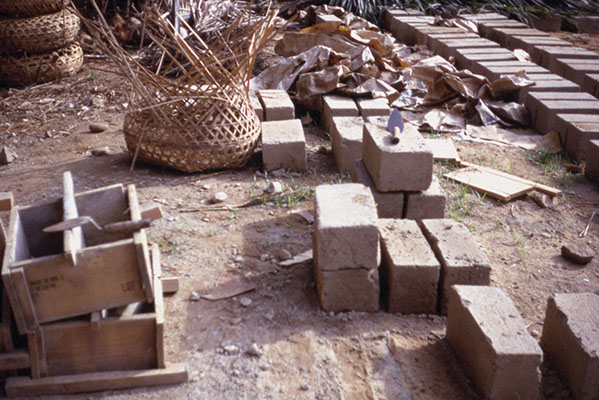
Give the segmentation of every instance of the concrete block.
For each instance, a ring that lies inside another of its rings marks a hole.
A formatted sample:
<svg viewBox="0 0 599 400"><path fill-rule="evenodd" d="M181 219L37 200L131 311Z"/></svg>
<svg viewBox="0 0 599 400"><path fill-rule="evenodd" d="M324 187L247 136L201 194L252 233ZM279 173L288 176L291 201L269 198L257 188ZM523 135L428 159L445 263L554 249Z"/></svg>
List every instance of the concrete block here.
<svg viewBox="0 0 599 400"><path fill-rule="evenodd" d="M536 46L532 54L534 62L556 73L556 61L558 58L581 59L592 59L599 60L599 54L597 53L583 48L570 46Z"/></svg>
<svg viewBox="0 0 599 400"><path fill-rule="evenodd" d="M572 17L572 21L577 28L579 32L584 33L599 34L599 16L592 16L586 15L588 16L578 16Z"/></svg>
<svg viewBox="0 0 599 400"><path fill-rule="evenodd" d="M294 119L295 120L277 121L267 121L262 123L263 164L266 171L271 171L283 168L295 171L304 171L307 167L304 130L300 120Z"/></svg>
<svg viewBox="0 0 599 400"><path fill-rule="evenodd" d="M462 31L461 33L444 33L428 34L426 38L426 45L431 49L436 48L438 40L445 39L452 39L456 40L469 39L476 39L481 37L476 34Z"/></svg>
<svg viewBox="0 0 599 400"><path fill-rule="evenodd" d="M354 100L350 97L331 95L327 95L322 98L321 122L326 132L330 132L332 119L334 117L350 117L359 115L359 110Z"/></svg>
<svg viewBox="0 0 599 400"><path fill-rule="evenodd" d="M382 251L381 280L383 291L383 298L389 312L406 314L415 313L433 314L436 312L438 288L438 284L440 276L440 265L423 234L415 221L396 219L379 219Z"/></svg>
<svg viewBox="0 0 599 400"><path fill-rule="evenodd" d="M427 219L437 219L445 217L446 195L439 182L436 176L433 176L432 182L428 189L420 192L406 192L405 197L405 213L404 218L416 220Z"/></svg>
<svg viewBox="0 0 599 400"><path fill-rule="evenodd" d="M383 192L400 191L419 191L427 189L430 185L432 177L433 157L431 149L426 144L420 134L414 126L406 124L398 144L392 144L392 135L385 129L367 122L364 126L362 146L362 159L378 190Z"/></svg>
<svg viewBox="0 0 599 400"><path fill-rule="evenodd" d="M497 43L484 38L479 38L475 39L465 39L461 40L457 39L439 39L436 43L436 47L432 49L435 53L440 55L445 58L455 57L457 49L476 48L495 48L500 46Z"/></svg>
<svg viewBox="0 0 599 400"><path fill-rule="evenodd" d="M503 75L513 75L523 70L528 74L548 74L550 71L531 62L513 61L488 61L484 62L479 62L477 68L479 68L486 77L492 82L497 79L498 79Z"/></svg>
<svg viewBox="0 0 599 400"><path fill-rule="evenodd" d="M322 309L329 312L358 311L375 312L379 310L380 288L378 269L357 269L333 271L324 271L315 267L315 275L317 286L317 292Z"/></svg>
<svg viewBox="0 0 599 400"><path fill-rule="evenodd" d="M588 145L586 150L586 154L588 155L585 168L585 176L592 181L599 183L599 140L591 140Z"/></svg>
<svg viewBox="0 0 599 400"><path fill-rule="evenodd" d="M538 36L512 36L509 40L509 48L513 50L518 48L523 49L532 55L536 46L567 46L571 43L554 37Z"/></svg>
<svg viewBox="0 0 599 400"><path fill-rule="evenodd" d="M464 69L471 69L471 64L473 61L485 61L481 59L479 60L478 57L491 57L488 61L492 61L492 57L514 57L513 53L506 49L499 47L494 47L490 48L461 48L456 50L455 55L456 63L459 68ZM500 60L504 58L498 59Z"/></svg>
<svg viewBox="0 0 599 400"><path fill-rule="evenodd" d="M554 131L558 128L556 118L557 114L595 114L599 113L599 101L590 94L582 92L578 93L536 92L529 92L525 104L530 111L532 126L540 133L545 134Z"/></svg>
<svg viewBox="0 0 599 400"><path fill-rule="evenodd" d="M598 98L599 98L599 74L587 74L583 85L584 89L586 92L591 94Z"/></svg>
<svg viewBox="0 0 599 400"><path fill-rule="evenodd" d="M560 134L560 142L564 144L568 141L566 136L570 125L577 123L582 124L599 124L599 114L579 114L562 113L555 116L555 121L554 130Z"/></svg>
<svg viewBox="0 0 599 400"><path fill-rule="evenodd" d="M460 68L467 69L476 74L483 75L485 71L481 64L481 63L492 62L501 62L506 63L519 61L514 54L506 50L507 53L478 54L471 54L465 57L461 58L457 52L456 55L456 63L459 56L465 65L459 63Z"/></svg>
<svg viewBox="0 0 599 400"><path fill-rule="evenodd" d="M539 29L545 32L557 32L561 30L562 20L562 16L558 15L547 15L549 14L541 15L537 15L531 14L530 19L531 23L534 28Z"/></svg>
<svg viewBox="0 0 599 400"><path fill-rule="evenodd" d="M380 249L376 207L373 196L368 188L359 184L341 184L337 185L322 185L315 188L315 224L313 240L315 263L315 267L323 271L332 271L356 269L377 269L380 263Z"/></svg>
<svg viewBox="0 0 599 400"><path fill-rule="evenodd" d="M389 116L391 112L387 98L378 98L372 99L364 98L360 98L356 100L356 101L359 112L362 117L377 116Z"/></svg>
<svg viewBox="0 0 599 400"><path fill-rule="evenodd" d="M556 60L556 73L580 85L584 85L586 74L599 73L599 60L594 60L562 59L560 58Z"/></svg>
<svg viewBox="0 0 599 400"><path fill-rule="evenodd" d="M580 86L564 78L562 78L556 75L554 80L536 80L537 74L528 76L535 81L535 85L523 88L518 91L518 101L524 105L526 101L526 97L529 92L580 92Z"/></svg>
<svg viewBox="0 0 599 400"><path fill-rule="evenodd" d="M566 139L565 144L565 150L572 159L581 161L584 160L590 160L586 153L591 140L599 140L599 122L595 123L570 123L567 127L565 134Z"/></svg>
<svg viewBox="0 0 599 400"><path fill-rule="evenodd" d="M434 21L434 17L428 16L413 16L410 15L406 16L394 16L389 19L388 30L395 36L397 40L408 45L414 45L416 41L414 27L421 25L426 25L431 26L430 24Z"/></svg>
<svg viewBox="0 0 599 400"><path fill-rule="evenodd" d="M414 33L417 45L426 45L430 48L428 37L431 34L455 34L466 33L465 31L459 28L455 27L449 27L437 26L428 24L426 25L419 25L414 27Z"/></svg>
<svg viewBox="0 0 599 400"><path fill-rule="evenodd" d="M464 284L469 285L490 285L491 266L487 257L466 226L450 219L424 219L419 222L423 232L441 264L440 307L440 312L446 315L449 291L452 285Z"/></svg>
<svg viewBox="0 0 599 400"><path fill-rule="evenodd" d="M295 111L293 103L285 90L272 90L261 90L258 92L264 109L265 117L265 121L287 120L291 120L295 118Z"/></svg>
<svg viewBox="0 0 599 400"><path fill-rule="evenodd" d="M599 396L599 328L599 295L592 293L570 293L566 294L556 294L549 299L540 343L546 355L555 367L562 378L567 383L576 400L597 400Z"/></svg>
<svg viewBox="0 0 599 400"><path fill-rule="evenodd" d="M354 167L352 171L352 182L363 184L371 190L376 204L377 212L379 218L403 218L404 210L405 195L404 192L381 192L377 190L371 177L364 165L362 159L354 161Z"/></svg>
<svg viewBox="0 0 599 400"><path fill-rule="evenodd" d="M340 173L351 173L354 167L354 161L360 159L362 155L362 138L364 121L362 117L357 116L353 117L333 117L330 131L333 155L337 168Z"/></svg>
<svg viewBox="0 0 599 400"><path fill-rule="evenodd" d="M496 41L504 47L509 47L509 41L510 37L518 35L519 36L544 36L549 37L549 34L544 33L536 29L526 28L497 27L489 27L486 37L491 40Z"/></svg>
<svg viewBox="0 0 599 400"><path fill-rule="evenodd" d="M528 25L518 21L509 19L503 19L499 20L478 20L478 26L479 32L481 36L488 37L491 28L500 28L498 27L507 28L519 28L524 29L529 28Z"/></svg>
<svg viewBox="0 0 599 400"><path fill-rule="evenodd" d="M525 322L504 289L492 287L457 285L450 290L446 337L447 341L462 364L483 398L491 400L524 399L537 399L541 378L540 366L543 359L543 353L537 342L527 331Z"/></svg>
<svg viewBox="0 0 599 400"><path fill-rule="evenodd" d="M255 92L251 92L249 97L251 106L253 107L260 121L264 121L264 110L261 102L259 98L256 94Z"/></svg>
<svg viewBox="0 0 599 400"><path fill-rule="evenodd" d="M460 14L460 17L469 20L477 22L486 21L501 21L510 20L506 16L501 14L495 13L486 13L480 12L482 13L470 14Z"/></svg>

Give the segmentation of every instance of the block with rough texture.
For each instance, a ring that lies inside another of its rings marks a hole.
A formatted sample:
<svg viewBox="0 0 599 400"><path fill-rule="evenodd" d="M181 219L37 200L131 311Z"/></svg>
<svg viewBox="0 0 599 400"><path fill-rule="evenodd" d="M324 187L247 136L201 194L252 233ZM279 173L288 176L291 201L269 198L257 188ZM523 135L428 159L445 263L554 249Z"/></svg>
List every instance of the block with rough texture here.
<svg viewBox="0 0 599 400"><path fill-rule="evenodd" d="M590 74L586 75L583 87L585 91L593 95L598 98L599 98L599 73L595 74Z"/></svg>
<svg viewBox="0 0 599 400"><path fill-rule="evenodd" d="M458 33L429 33L425 35L425 40L424 44L425 44L430 48L435 48L436 44L438 40L447 39L454 39L458 40L465 39L472 39L481 38L476 34L462 31Z"/></svg>
<svg viewBox="0 0 599 400"><path fill-rule="evenodd" d="M321 121L324 128L327 132L331 132L331 128L332 118L337 117L350 117L359 115L359 110L353 98L333 95L328 95L322 97L322 104Z"/></svg>
<svg viewBox="0 0 599 400"><path fill-rule="evenodd" d="M379 273L378 269L359 269L332 271L325 271L315 268L315 275L319 300L323 310L336 312L351 311L360 311L375 312L379 310L380 285L379 280Z"/></svg>
<svg viewBox="0 0 599 400"><path fill-rule="evenodd" d="M566 139L564 148L570 157L575 160L587 160L588 163L592 158L587 156L587 150L589 146L589 142L592 140L599 140L599 122L595 123L578 123L574 122L569 124L566 129L565 135ZM599 118L599 115L595 116Z"/></svg>
<svg viewBox="0 0 599 400"><path fill-rule="evenodd" d="M536 399L541 381L540 365L543 359L543 353L537 342L527 331L525 322L504 289L486 286L476 286L456 285L450 290L446 337L447 341L462 364L478 390L485 399L494 400L521 399Z"/></svg>
<svg viewBox="0 0 599 400"><path fill-rule="evenodd" d="M537 75L528 75L535 83L534 85L523 88L518 91L518 101L525 105L528 92L580 92L582 87L564 78L562 78L556 75L553 80L537 80L536 77L544 74Z"/></svg>
<svg viewBox="0 0 599 400"><path fill-rule="evenodd" d="M432 180L433 157L431 149L426 144L420 134L414 126L406 123L404 131L400 135L400 141L397 145L392 143L392 135L385 129L367 122L364 126L362 146L362 159L375 184L377 190L384 192L399 191L421 191L428 188Z"/></svg>
<svg viewBox="0 0 599 400"><path fill-rule="evenodd" d="M478 26L479 32L481 36L488 37L491 28L499 28L497 27L506 28L519 28L524 29L529 28L528 25L518 21L510 19L504 19L500 20L478 20Z"/></svg>
<svg viewBox="0 0 599 400"><path fill-rule="evenodd" d="M254 109L260 121L264 121L264 110L261 102L259 98L256 94L255 92L251 92L250 95L250 103Z"/></svg>
<svg viewBox="0 0 599 400"><path fill-rule="evenodd" d="M478 63L478 67L484 75L492 81L498 79L503 75L513 75L521 71L525 71L528 75L537 74L548 74L550 71L531 62L513 61L487 61Z"/></svg>
<svg viewBox="0 0 599 400"><path fill-rule="evenodd" d="M567 294L556 294L549 299L540 343L547 356L562 378L567 384L577 400L599 400L599 295L592 293L569 293Z"/></svg>
<svg viewBox="0 0 599 400"><path fill-rule="evenodd" d="M556 118L558 114L599 114L599 101L593 96L587 93L582 92L578 93L536 92L529 92L525 100L525 104L530 112L532 126L540 133L545 134L554 131L559 132L559 125Z"/></svg>
<svg viewBox="0 0 599 400"><path fill-rule="evenodd" d="M415 32L412 28L416 25L430 25L430 23L434 21L434 17L428 16L400 15L392 15L387 12L386 18L387 28L395 37L399 41L408 45L414 45L416 41L415 36Z"/></svg>
<svg viewBox="0 0 599 400"><path fill-rule="evenodd" d="M519 48L523 49L530 54L534 54L534 48L538 46L566 46L570 44L569 42L553 37L541 36L512 36L509 40L509 48L512 50Z"/></svg>
<svg viewBox="0 0 599 400"><path fill-rule="evenodd" d="M452 285L460 284L473 285L488 285L490 281L491 267L487 257L466 226L450 219L426 219L419 222L423 232L441 264L440 305L440 312L446 315L449 290Z"/></svg>
<svg viewBox="0 0 599 400"><path fill-rule="evenodd" d="M420 229L415 221L396 219L379 219L382 250L381 281L383 290L383 298L389 312L394 313L423 313L432 314L436 312L438 285L440 274L440 265Z"/></svg>
<svg viewBox="0 0 599 400"><path fill-rule="evenodd" d="M590 14L585 16L578 16L572 17L572 21L578 30L578 32L584 33L599 34L599 16L595 15L591 16Z"/></svg>
<svg viewBox="0 0 599 400"><path fill-rule="evenodd" d="M430 34L435 34L439 33L448 34L456 34L465 33L465 31L455 27L446 27L430 25L418 25L413 28L416 40L416 44L421 45L426 45L430 47L428 39L427 39Z"/></svg>
<svg viewBox="0 0 599 400"><path fill-rule="evenodd" d="M355 160L360 159L362 154L362 142L364 119L358 116L356 117L333 117L330 132L333 156L339 173L350 173L353 169Z"/></svg>
<svg viewBox="0 0 599 400"><path fill-rule="evenodd" d="M455 57L457 49L474 48L498 48L499 44L484 38L473 38L471 39L438 39L435 44L435 47L432 49L435 53L440 55L445 58Z"/></svg>
<svg viewBox="0 0 599 400"><path fill-rule="evenodd" d="M591 60L565 59L560 58L556 60L556 73L580 85L584 85L586 74L599 73L599 60Z"/></svg>
<svg viewBox="0 0 599 400"><path fill-rule="evenodd" d="M266 170L271 171L283 168L298 171L304 171L307 167L304 130L300 120L296 119L295 120L277 121L268 121L262 123L263 163Z"/></svg>
<svg viewBox="0 0 599 400"><path fill-rule="evenodd" d="M473 14L460 14L460 18L468 20L477 22L488 21L501 21L510 20L506 16L501 14L489 12L486 13L484 12Z"/></svg>
<svg viewBox="0 0 599 400"><path fill-rule="evenodd" d="M340 184L338 185L323 185L316 187L314 200L315 204L314 245L315 268L325 271L331 271L355 269L377 269L380 262L380 250L376 206L371 192L366 186L358 184Z"/></svg>
<svg viewBox="0 0 599 400"><path fill-rule="evenodd" d="M536 46L532 54L534 62L556 73L556 62L558 58L581 59L592 59L599 60L599 53L598 53L582 48L570 46Z"/></svg>
<svg viewBox="0 0 599 400"><path fill-rule="evenodd" d="M264 121L291 120L295 118L295 111L293 103L285 90L268 90L260 90L258 93L264 109Z"/></svg>
<svg viewBox="0 0 599 400"><path fill-rule="evenodd" d="M361 98L356 100L357 105L361 116L363 117L376 116L386 116L390 115L391 111L388 102L387 98L379 98L371 99Z"/></svg>
<svg viewBox="0 0 599 400"><path fill-rule="evenodd" d="M446 195L439 182L436 176L433 176L432 182L428 189L420 192L406 192L405 197L405 213L404 218L416 220L427 219L439 219L445 217Z"/></svg>
<svg viewBox="0 0 599 400"><path fill-rule="evenodd" d="M588 145L586 152L588 155L586 164L585 169L585 176L592 181L599 183L599 140L591 140Z"/></svg>
<svg viewBox="0 0 599 400"><path fill-rule="evenodd" d="M462 62L467 63L463 67L464 69L468 69L475 74L484 75L485 71L481 64L488 62L501 62L505 63L518 61L514 54L508 51L507 53L483 54L472 54L462 58ZM456 61L459 56L456 52Z"/></svg>
<svg viewBox="0 0 599 400"><path fill-rule="evenodd" d="M567 139L566 135L570 125L575 123L586 124L599 124L599 113L595 114L577 114L561 113L556 115L555 120L554 128L560 135L560 139L561 143L566 143Z"/></svg>
<svg viewBox="0 0 599 400"><path fill-rule="evenodd" d="M364 165L362 160L360 159L354 162L354 168L352 171L352 181L366 186L371 190L376 204L378 216L380 218L403 218L405 196L404 192L381 192L377 190L371 177Z"/></svg>
<svg viewBox="0 0 599 400"><path fill-rule="evenodd" d="M472 66L473 62L499 60L511 57L515 57L511 51L500 47L493 47L491 48L461 48L456 50L455 57L457 66L461 69L470 69L472 72Z"/></svg>
<svg viewBox="0 0 599 400"><path fill-rule="evenodd" d="M526 28L500 27L490 27L486 36L489 39L497 42L504 47L509 47L509 41L510 37L518 35L519 36L542 36L549 37L549 34L544 33L536 29Z"/></svg>

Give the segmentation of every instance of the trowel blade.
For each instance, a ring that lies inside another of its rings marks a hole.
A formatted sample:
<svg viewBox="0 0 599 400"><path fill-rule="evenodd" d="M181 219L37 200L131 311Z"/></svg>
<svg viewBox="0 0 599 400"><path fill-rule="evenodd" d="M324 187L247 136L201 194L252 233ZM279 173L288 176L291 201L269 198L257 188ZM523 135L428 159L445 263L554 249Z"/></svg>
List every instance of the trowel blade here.
<svg viewBox="0 0 599 400"><path fill-rule="evenodd" d="M43 229L43 232L48 233L57 232L61 232L66 230L70 230L81 226L93 221L91 221L91 216L81 216L77 217L51 225Z"/></svg>
<svg viewBox="0 0 599 400"><path fill-rule="evenodd" d="M394 128L398 127L401 133L402 131L403 133L404 125L403 119L401 115L401 114L398 109L394 108L389 118L387 130L391 133L393 133L394 129Z"/></svg>

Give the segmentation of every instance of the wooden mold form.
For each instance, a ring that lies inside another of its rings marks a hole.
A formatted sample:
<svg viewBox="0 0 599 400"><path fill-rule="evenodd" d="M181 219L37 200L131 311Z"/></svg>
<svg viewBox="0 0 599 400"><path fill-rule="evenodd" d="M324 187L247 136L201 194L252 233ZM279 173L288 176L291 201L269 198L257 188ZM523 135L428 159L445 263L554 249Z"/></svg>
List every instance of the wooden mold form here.
<svg viewBox="0 0 599 400"><path fill-rule="evenodd" d="M99 230L90 224L62 232L44 233L43 229L64 220L80 216L90 216L101 226L113 222L141 220L141 215L134 186L114 185L78 194L74 193L71 175L67 172L64 177L64 194L62 199L33 206L12 208L2 268L2 279L11 303L19 334L37 334L41 324L144 301L151 304L154 295L148 246L144 229L129 233L109 234Z"/></svg>

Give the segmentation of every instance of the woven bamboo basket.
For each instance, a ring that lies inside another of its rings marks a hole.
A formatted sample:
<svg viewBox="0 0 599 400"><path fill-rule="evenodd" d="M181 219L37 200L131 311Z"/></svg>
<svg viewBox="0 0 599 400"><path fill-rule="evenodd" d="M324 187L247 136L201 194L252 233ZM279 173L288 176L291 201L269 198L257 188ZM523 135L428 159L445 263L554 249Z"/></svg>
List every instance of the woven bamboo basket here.
<svg viewBox="0 0 599 400"><path fill-rule="evenodd" d="M83 62L83 52L79 44L73 43L65 48L42 54L15 56L0 56L0 84L4 84L14 86L23 86L47 82L74 74L80 69Z"/></svg>
<svg viewBox="0 0 599 400"><path fill-rule="evenodd" d="M4 44L0 49L0 53L7 54L30 53L41 53L63 48L76 39L80 28L80 18L73 13L67 10L63 10L52 14L23 18L0 18L0 42Z"/></svg>
<svg viewBox="0 0 599 400"><path fill-rule="evenodd" d="M0 0L0 14L3 14L13 16L17 15L26 16L33 16L57 12L65 7L70 1L68 0Z"/></svg>
<svg viewBox="0 0 599 400"><path fill-rule="evenodd" d="M126 114L124 125L124 133L127 146L131 155L141 161L176 169L189 173L224 168L235 168L243 166L251 155L259 138L261 127L260 122L247 96L237 95L219 99L213 95L207 97L203 94L196 94L193 99L183 99L160 106L163 115L168 115L167 119L157 118L155 113L148 111L131 111Z"/></svg>

